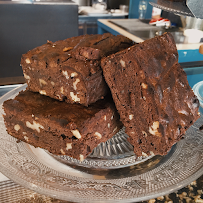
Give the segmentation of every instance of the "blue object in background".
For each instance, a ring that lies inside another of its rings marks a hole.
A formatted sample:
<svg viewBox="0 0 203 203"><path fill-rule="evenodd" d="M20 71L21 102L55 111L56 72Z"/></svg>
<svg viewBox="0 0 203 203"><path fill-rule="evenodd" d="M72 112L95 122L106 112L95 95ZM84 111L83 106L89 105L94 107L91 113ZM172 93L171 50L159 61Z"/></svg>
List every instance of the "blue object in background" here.
<svg viewBox="0 0 203 203"><path fill-rule="evenodd" d="M186 62L199 61L203 61L203 55L199 53L199 49L190 49L186 50L178 50L179 58L179 63Z"/></svg>
<svg viewBox="0 0 203 203"><path fill-rule="evenodd" d="M130 0L129 5L129 14L128 18L134 18L138 19L139 17L139 6L140 0ZM152 13L152 11L153 7L149 4L149 0L146 0L147 4L147 10L145 15L145 19L151 19Z"/></svg>
<svg viewBox="0 0 203 203"><path fill-rule="evenodd" d="M189 85L191 86L191 88L197 83L203 80L203 67L194 67L190 68L185 68L184 71L186 72Z"/></svg>

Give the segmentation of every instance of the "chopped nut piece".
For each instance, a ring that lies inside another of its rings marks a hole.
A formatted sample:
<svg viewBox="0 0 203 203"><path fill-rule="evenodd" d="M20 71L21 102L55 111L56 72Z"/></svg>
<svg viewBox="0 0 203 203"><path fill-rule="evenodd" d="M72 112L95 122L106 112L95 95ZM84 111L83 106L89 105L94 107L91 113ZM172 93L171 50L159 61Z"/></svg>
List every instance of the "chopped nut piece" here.
<svg viewBox="0 0 203 203"><path fill-rule="evenodd" d="M95 132L94 136L95 135L99 140L100 138L101 140L102 136L99 132Z"/></svg>
<svg viewBox="0 0 203 203"><path fill-rule="evenodd" d="M42 86L47 84L47 82L45 80L41 79L39 79L40 87L42 87Z"/></svg>
<svg viewBox="0 0 203 203"><path fill-rule="evenodd" d="M189 115L188 112L185 111L185 110L181 110L177 112L180 114L187 115L188 116Z"/></svg>
<svg viewBox="0 0 203 203"><path fill-rule="evenodd" d="M71 77L79 76L78 75L78 73L77 72L73 72L72 74L71 72Z"/></svg>
<svg viewBox="0 0 203 203"><path fill-rule="evenodd" d="M39 134L40 132L40 128L43 129L45 128L40 124L35 121L34 120L32 125L29 121L26 121L26 125L27 127L33 129L31 130L36 130Z"/></svg>
<svg viewBox="0 0 203 203"><path fill-rule="evenodd" d="M151 133L153 135L160 137L162 136L160 132L158 132L159 124L158 120L157 122L156 120L150 128L149 126L149 133Z"/></svg>
<svg viewBox="0 0 203 203"><path fill-rule="evenodd" d="M147 133L144 131L142 131L143 135L146 137L147 137Z"/></svg>
<svg viewBox="0 0 203 203"><path fill-rule="evenodd" d="M107 118L105 114L104 118L105 122Z"/></svg>
<svg viewBox="0 0 203 203"><path fill-rule="evenodd" d="M14 127L15 130L18 131L20 130L20 125L18 124L17 123Z"/></svg>
<svg viewBox="0 0 203 203"><path fill-rule="evenodd" d="M113 130L114 133L117 129L117 125Z"/></svg>
<svg viewBox="0 0 203 203"><path fill-rule="evenodd" d="M80 155L80 161L82 162L84 159L84 157L81 153Z"/></svg>
<svg viewBox="0 0 203 203"><path fill-rule="evenodd" d="M25 61L27 64L30 64L31 62L29 58L26 58Z"/></svg>
<svg viewBox="0 0 203 203"><path fill-rule="evenodd" d="M108 126L109 129L110 127L110 123L109 122L107 126Z"/></svg>
<svg viewBox="0 0 203 203"><path fill-rule="evenodd" d="M77 95L77 93L75 96L73 92L70 92L70 95L73 101L76 102L80 102L80 99Z"/></svg>
<svg viewBox="0 0 203 203"><path fill-rule="evenodd" d="M24 78L28 80L30 80L30 76L24 73Z"/></svg>
<svg viewBox="0 0 203 203"><path fill-rule="evenodd" d="M63 85L60 89L61 93L61 94L65 94L64 93Z"/></svg>
<svg viewBox="0 0 203 203"><path fill-rule="evenodd" d="M72 149L72 143L66 143L66 150L69 151L67 150Z"/></svg>
<svg viewBox="0 0 203 203"><path fill-rule="evenodd" d="M73 86L74 90L77 90L77 85L80 81L81 80L77 78L75 81L74 83L73 81Z"/></svg>
<svg viewBox="0 0 203 203"><path fill-rule="evenodd" d="M125 68L125 60L124 62L121 58L120 62L123 68L124 66Z"/></svg>
<svg viewBox="0 0 203 203"><path fill-rule="evenodd" d="M56 84L52 81L51 80L51 85L54 86Z"/></svg>
<svg viewBox="0 0 203 203"><path fill-rule="evenodd" d="M194 197L194 199L195 203L203 203L203 199L201 199L201 195L198 195Z"/></svg>
<svg viewBox="0 0 203 203"><path fill-rule="evenodd" d="M68 72L66 71L62 71L62 74L67 78L65 79L69 79Z"/></svg>
<svg viewBox="0 0 203 203"><path fill-rule="evenodd" d="M142 152L142 156L143 156L147 157L148 155L144 152Z"/></svg>
<svg viewBox="0 0 203 203"><path fill-rule="evenodd" d="M73 49L73 47L67 47L63 48L63 51L65 52Z"/></svg>
<svg viewBox="0 0 203 203"><path fill-rule="evenodd" d="M134 115L130 114L132 115L129 115L129 120L132 120Z"/></svg>
<svg viewBox="0 0 203 203"><path fill-rule="evenodd" d="M59 150L61 151L61 154L65 155L65 153L63 149Z"/></svg>
<svg viewBox="0 0 203 203"><path fill-rule="evenodd" d="M24 138L28 143L29 139L27 136L24 136Z"/></svg>
<svg viewBox="0 0 203 203"><path fill-rule="evenodd" d="M81 136L80 132L76 129L77 130L71 130L72 134L78 139L82 138L81 137Z"/></svg>
<svg viewBox="0 0 203 203"><path fill-rule="evenodd" d="M150 203L155 203L157 201L155 199L151 199L147 202Z"/></svg>
<svg viewBox="0 0 203 203"><path fill-rule="evenodd" d="M197 184L196 180L192 182L191 185L196 186L197 186Z"/></svg>
<svg viewBox="0 0 203 203"><path fill-rule="evenodd" d="M147 89L148 87L148 85L144 83L141 83L141 85L143 89Z"/></svg>
<svg viewBox="0 0 203 203"><path fill-rule="evenodd" d="M159 196L161 197L157 197L157 200L164 200L164 196Z"/></svg>
<svg viewBox="0 0 203 203"><path fill-rule="evenodd" d="M39 93L43 95L46 95L46 91L44 90L39 90Z"/></svg>

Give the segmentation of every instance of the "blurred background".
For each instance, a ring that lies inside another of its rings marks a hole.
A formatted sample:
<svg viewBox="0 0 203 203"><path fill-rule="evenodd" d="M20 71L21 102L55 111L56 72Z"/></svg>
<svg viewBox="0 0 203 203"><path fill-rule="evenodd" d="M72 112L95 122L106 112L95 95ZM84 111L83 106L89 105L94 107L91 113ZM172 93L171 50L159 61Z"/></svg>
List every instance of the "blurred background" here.
<svg viewBox="0 0 203 203"><path fill-rule="evenodd" d="M112 25L121 28L130 34L142 39L143 40L159 35L166 31L174 32L173 33L177 43L202 43L203 19L187 16L180 16L152 6L148 0L61 0L1 0L0 3L0 85L16 84L24 82L23 74L20 65L20 61L22 54L36 47L46 43L47 40L52 41L62 40L74 36L88 34L101 34L105 32L110 32L113 34L120 34L113 28L97 22L102 19L112 23ZM184 31L189 29L189 33ZM195 58L199 61L201 58Z"/></svg>

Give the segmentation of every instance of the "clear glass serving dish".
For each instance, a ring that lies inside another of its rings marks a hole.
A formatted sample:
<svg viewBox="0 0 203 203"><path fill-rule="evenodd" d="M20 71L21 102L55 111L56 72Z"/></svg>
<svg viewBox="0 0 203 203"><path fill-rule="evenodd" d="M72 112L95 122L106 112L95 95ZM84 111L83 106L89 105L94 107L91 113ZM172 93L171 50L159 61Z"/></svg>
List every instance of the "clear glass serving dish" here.
<svg viewBox="0 0 203 203"><path fill-rule="evenodd" d="M203 132L200 130L203 123L202 117L188 130L184 138L174 145L170 151L166 156L162 156L136 157L132 151L132 147L126 140L127 136L123 129L111 139L97 147L91 155L85 160L81 162L66 156L55 156L42 149L34 147L23 142L19 142L11 136L7 134L2 114L4 114L2 107L3 102L8 99L13 98L22 90L26 88L25 84L5 94L0 100L0 171L9 178L20 185L41 194L58 199L77 202L134 202L146 200L170 193L187 185L203 174Z"/></svg>

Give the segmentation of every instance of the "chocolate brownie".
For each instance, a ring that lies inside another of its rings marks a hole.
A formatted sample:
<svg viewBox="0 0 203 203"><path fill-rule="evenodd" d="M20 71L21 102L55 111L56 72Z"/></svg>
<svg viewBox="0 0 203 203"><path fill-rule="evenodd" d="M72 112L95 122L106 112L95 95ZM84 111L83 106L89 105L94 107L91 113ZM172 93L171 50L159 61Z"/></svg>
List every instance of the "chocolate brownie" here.
<svg viewBox="0 0 203 203"><path fill-rule="evenodd" d="M100 65L100 60L101 56L105 56L110 53L122 50L132 45L132 41L125 37L121 36L114 36L109 33L101 35L88 35L80 36L58 41L54 43L49 41L45 44L27 52L27 53L22 56L21 64L26 81L28 85L28 89L31 91L37 92L68 103L79 103L87 106L104 97L109 91L108 87L103 77Z"/></svg>
<svg viewBox="0 0 203 203"><path fill-rule="evenodd" d="M110 88L111 92L122 122L126 128L126 132L129 136L129 141L134 147L134 152L139 156L143 154L151 154L149 153L164 155L168 152L175 143L181 139L186 131L199 117L198 109L199 102L188 84L187 77L181 66L178 63L178 55L175 43L170 33L166 33L161 36L147 40L126 50L102 59L102 67L106 81Z"/></svg>
<svg viewBox="0 0 203 203"><path fill-rule="evenodd" d="M101 58L117 52L125 49L133 45L134 43L129 39L121 35L119 35L115 36L109 33L105 33L104 35L92 35L87 38L81 39L79 43L76 45L72 51L72 53L76 59L85 60L97 60L101 59Z"/></svg>
<svg viewBox="0 0 203 203"><path fill-rule="evenodd" d="M16 98L5 101L3 105L5 113L4 117L7 130L9 134L18 139L28 143L36 147L39 147L45 149L54 154L61 155L67 155L80 160L85 159L99 143L107 141L110 138L122 127L114 104L111 97L100 100L88 107L78 104L70 104L63 102L27 90L19 93Z"/></svg>

